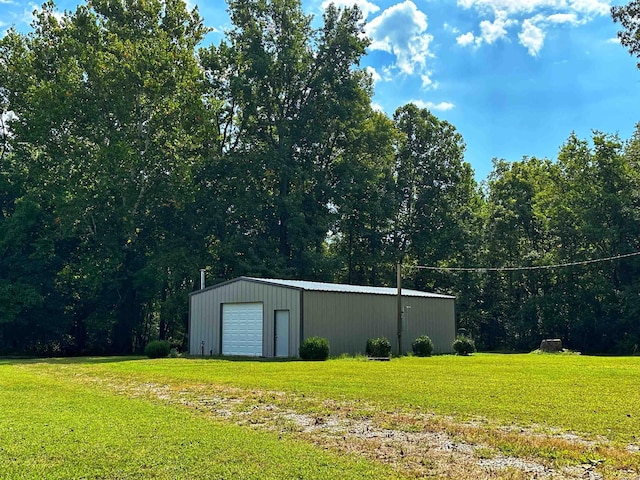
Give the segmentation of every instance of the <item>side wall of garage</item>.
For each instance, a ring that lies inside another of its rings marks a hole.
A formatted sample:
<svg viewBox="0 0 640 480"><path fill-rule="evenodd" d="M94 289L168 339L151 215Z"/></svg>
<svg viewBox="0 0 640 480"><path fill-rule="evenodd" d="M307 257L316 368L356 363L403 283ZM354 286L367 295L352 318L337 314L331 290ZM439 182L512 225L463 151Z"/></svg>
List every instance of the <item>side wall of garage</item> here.
<svg viewBox="0 0 640 480"><path fill-rule="evenodd" d="M297 356L300 339L300 290L293 288L278 286L244 280L239 280L213 286L190 295L189 353L193 355L201 355L203 341L205 354L221 355L222 351L222 312L224 304L243 304L258 303L262 304L263 318L262 332L263 336L262 356L271 357L275 356L275 318L278 311L289 311L289 356Z"/></svg>
<svg viewBox="0 0 640 480"><path fill-rule="evenodd" d="M411 351L411 344L418 336L428 335L434 343L434 353L440 354L453 352L452 345L455 339L456 333L455 306L455 299L448 298L403 297L404 304L411 308L406 309L403 336L403 346L407 352Z"/></svg>
<svg viewBox="0 0 640 480"><path fill-rule="evenodd" d="M388 295L358 294L333 292L305 291L303 302L303 338L314 336L326 337L329 341L332 355L364 353L367 339L384 336L389 339L395 353L397 338L397 297ZM403 330L403 352L411 351L411 344L419 335L428 335L434 343L434 353L447 353L452 351L452 344L455 338L455 310L453 298L434 298L403 296L403 307L406 313Z"/></svg>

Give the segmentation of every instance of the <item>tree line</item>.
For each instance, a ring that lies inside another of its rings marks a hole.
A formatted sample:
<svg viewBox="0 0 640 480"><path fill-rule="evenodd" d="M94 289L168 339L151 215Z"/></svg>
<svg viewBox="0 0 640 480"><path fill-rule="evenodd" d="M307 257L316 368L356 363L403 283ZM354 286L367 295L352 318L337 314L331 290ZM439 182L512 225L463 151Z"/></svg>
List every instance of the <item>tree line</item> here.
<svg viewBox="0 0 640 480"><path fill-rule="evenodd" d="M561 337L569 347L586 352L635 353L640 341L640 259L634 257L556 269L485 271L423 270L420 264L445 268L539 266L573 262L637 252L640 239L640 129L628 140L596 131L589 140L570 135L556 159L496 160L487 182L476 184L471 166L464 160L465 142L453 125L412 104L402 106L390 117L371 108L372 79L360 65L368 44L359 9L328 6L318 28L296 0L229 0L228 7L232 26L219 45L202 46L208 32L196 8L190 11L182 0L93 0L59 17L52 1L40 8L28 35L11 30L0 41L0 354L76 355L138 353L149 340L161 338L184 346L188 333L188 294L199 287L199 269L206 266L209 284L243 275L394 286L396 262L404 264L404 286L456 294L458 326L468 329L481 349L531 350L545 337ZM615 10L619 20L635 13Z"/></svg>

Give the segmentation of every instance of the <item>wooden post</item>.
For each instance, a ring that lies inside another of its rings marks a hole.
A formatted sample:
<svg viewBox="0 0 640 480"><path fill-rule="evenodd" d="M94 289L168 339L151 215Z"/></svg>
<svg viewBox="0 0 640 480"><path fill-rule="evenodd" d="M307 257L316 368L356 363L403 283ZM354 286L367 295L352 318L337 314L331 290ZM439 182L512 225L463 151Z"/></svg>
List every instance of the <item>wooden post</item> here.
<svg viewBox="0 0 640 480"><path fill-rule="evenodd" d="M398 352L398 356L402 356L402 287L401 285L402 281L402 277L401 264L399 261L397 264L397 334Z"/></svg>

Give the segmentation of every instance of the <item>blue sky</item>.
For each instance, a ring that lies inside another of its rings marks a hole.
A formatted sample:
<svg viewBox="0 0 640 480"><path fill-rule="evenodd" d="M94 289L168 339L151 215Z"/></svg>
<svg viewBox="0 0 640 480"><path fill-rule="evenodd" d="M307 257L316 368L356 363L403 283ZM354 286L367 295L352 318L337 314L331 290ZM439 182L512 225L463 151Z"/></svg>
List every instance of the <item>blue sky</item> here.
<svg viewBox="0 0 640 480"><path fill-rule="evenodd" d="M635 61L616 40L617 27L609 15L610 1L602 0L336 0L337 5L358 4L366 15L367 31L372 43L362 65L370 70L375 80L374 105L391 116L396 108L410 102L431 109L435 115L452 123L464 137L467 147L465 158L472 166L479 181L491 172L491 158L518 160L526 155L555 159L561 145L573 130L582 138L589 138L593 129L618 134L624 139L629 138L640 118L640 74ZM209 2L190 0L189 5L198 5L206 25L217 29L208 39L217 44L230 26L224 1ZM9 0L0 0L0 32L12 25L25 32L36 4ZM323 10L323 0L303 0L304 10L319 19ZM78 1L57 1L59 10L74 10Z"/></svg>

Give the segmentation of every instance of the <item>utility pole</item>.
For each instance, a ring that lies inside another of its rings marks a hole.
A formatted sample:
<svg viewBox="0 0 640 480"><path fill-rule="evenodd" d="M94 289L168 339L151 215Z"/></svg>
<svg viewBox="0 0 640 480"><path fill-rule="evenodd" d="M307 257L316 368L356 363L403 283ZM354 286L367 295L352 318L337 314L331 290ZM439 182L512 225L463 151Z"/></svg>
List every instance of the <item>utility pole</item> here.
<svg viewBox="0 0 640 480"><path fill-rule="evenodd" d="M397 264L397 330L398 352L398 356L402 356L402 285L401 287L402 279L402 273L401 264L399 261Z"/></svg>

